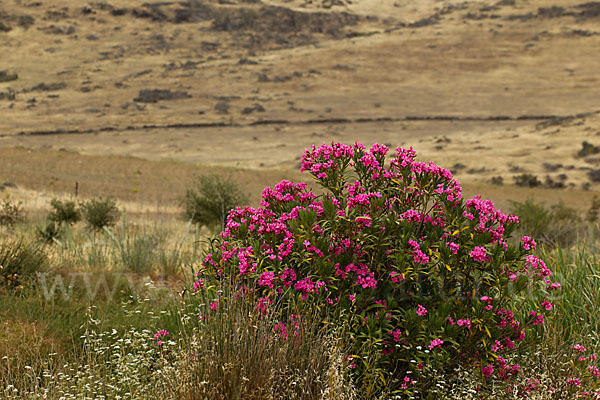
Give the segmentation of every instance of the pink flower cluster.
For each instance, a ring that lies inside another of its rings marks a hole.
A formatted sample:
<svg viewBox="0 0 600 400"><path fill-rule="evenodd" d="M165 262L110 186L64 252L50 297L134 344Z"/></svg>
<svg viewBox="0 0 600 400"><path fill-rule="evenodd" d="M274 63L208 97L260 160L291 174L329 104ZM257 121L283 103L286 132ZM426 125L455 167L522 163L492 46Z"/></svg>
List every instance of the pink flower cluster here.
<svg viewBox="0 0 600 400"><path fill-rule="evenodd" d="M154 340L157 341L157 345L160 346L164 345L163 344L162 339L169 335L169 332L165 330L160 330L154 334Z"/></svg>

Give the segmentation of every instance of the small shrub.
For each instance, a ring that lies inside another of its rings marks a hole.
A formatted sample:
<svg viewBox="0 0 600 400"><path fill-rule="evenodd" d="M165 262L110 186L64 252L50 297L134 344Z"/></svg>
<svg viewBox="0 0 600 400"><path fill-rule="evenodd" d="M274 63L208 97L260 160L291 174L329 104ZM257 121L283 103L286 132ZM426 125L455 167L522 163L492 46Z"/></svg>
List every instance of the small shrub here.
<svg viewBox="0 0 600 400"><path fill-rule="evenodd" d="M600 198L596 195L594 195L590 207L587 212L586 217L586 221L590 222L591 223L595 223L598 219L599 214L600 216Z"/></svg>
<svg viewBox="0 0 600 400"><path fill-rule="evenodd" d="M541 185L542 183L538 178L536 175L525 173L522 174L517 176L513 177L517 186L526 187L537 187Z"/></svg>
<svg viewBox="0 0 600 400"><path fill-rule="evenodd" d="M231 209L247 202L247 197L230 178L224 178L214 174L209 174L198 177L194 187L187 191L185 199L185 217L197 224L209 227L221 226L222 230L224 228L226 216Z"/></svg>
<svg viewBox="0 0 600 400"><path fill-rule="evenodd" d="M11 227L17 223L21 222L25 220L24 211L21 202L14 202L7 198L2 202L2 204L0 207L0 225Z"/></svg>
<svg viewBox="0 0 600 400"><path fill-rule="evenodd" d="M52 243L57 240L62 236L62 230L61 226L53 221L47 221L45 225L36 227L36 233L39 238L46 243Z"/></svg>
<svg viewBox="0 0 600 400"><path fill-rule="evenodd" d="M559 245L564 246L568 246L574 243L577 239L581 229L581 218L576 210L568 206L562 201L548 208L542 203L535 203L531 198L522 203L511 201L511 207L510 212L519 215L520 231L533 237L540 242L553 246Z"/></svg>
<svg viewBox="0 0 600 400"><path fill-rule="evenodd" d="M35 274L44 270L47 265L47 258L40 246L32 242L29 242L22 238L3 240L0 244L0 287L21 288L29 281L35 278Z"/></svg>
<svg viewBox="0 0 600 400"><path fill-rule="evenodd" d="M119 217L119 209L117 208L115 200L108 198L98 197L100 198L95 198L81 204L81 211L83 218L90 229L94 231L102 231L106 227L114 226Z"/></svg>
<svg viewBox="0 0 600 400"><path fill-rule="evenodd" d="M73 225L81 220L81 213L77 206L75 202L71 201L65 201L63 202L57 199L51 199L51 206L52 210L47 217L48 220L55 223L59 225L64 224Z"/></svg>
<svg viewBox="0 0 600 400"><path fill-rule="evenodd" d="M106 228L104 228L113 242L115 250L113 254L114 263L136 273L147 273L151 271L158 258L158 249L163 246L164 238L159 232L146 230L138 231L127 229L125 222L123 226L116 235Z"/></svg>

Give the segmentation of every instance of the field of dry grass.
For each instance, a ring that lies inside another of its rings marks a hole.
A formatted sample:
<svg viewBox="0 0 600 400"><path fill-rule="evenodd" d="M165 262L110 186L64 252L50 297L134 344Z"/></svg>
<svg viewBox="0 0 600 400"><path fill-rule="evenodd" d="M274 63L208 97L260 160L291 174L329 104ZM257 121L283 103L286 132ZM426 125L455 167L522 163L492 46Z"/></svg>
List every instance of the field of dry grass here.
<svg viewBox="0 0 600 400"><path fill-rule="evenodd" d="M465 184L485 185L494 177L503 177L504 188L522 173L533 174L549 186L597 190L597 150L579 156L584 140L595 146L600 129L598 80L600 35L598 4L574 0L380 1L229 1L207 1L147 3L133 0L84 4L73 0L30 2L11 0L1 4L0 69L19 78L0 82L0 140L4 179L18 180L25 189L71 192L76 180L81 183L81 194L111 193L125 200L164 205L176 199L192 175L216 168L233 167L235 179L256 198L259 188L282 177L296 177L299 155L311 143L338 141L414 146L422 159L431 159L454 171ZM549 190L541 195L580 198L579 194L550 194ZM78 163L89 163L90 168L81 168Z"/></svg>

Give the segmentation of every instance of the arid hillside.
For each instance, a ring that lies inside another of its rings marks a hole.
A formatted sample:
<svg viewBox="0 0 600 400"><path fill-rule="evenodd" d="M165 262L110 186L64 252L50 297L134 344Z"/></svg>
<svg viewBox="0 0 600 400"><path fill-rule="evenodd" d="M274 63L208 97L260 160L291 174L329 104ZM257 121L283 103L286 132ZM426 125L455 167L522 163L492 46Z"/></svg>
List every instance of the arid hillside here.
<svg viewBox="0 0 600 400"><path fill-rule="evenodd" d="M0 146L62 149L90 155L121 155L156 160L170 159L206 165L284 171L296 169L302 149L313 143L337 141L413 146L423 159L431 159L453 170L463 182L506 184L597 190L600 179L600 40L600 3L581 0L444 0L200 0L175 2L113 1L104 2L9 0L0 3L0 104Z"/></svg>

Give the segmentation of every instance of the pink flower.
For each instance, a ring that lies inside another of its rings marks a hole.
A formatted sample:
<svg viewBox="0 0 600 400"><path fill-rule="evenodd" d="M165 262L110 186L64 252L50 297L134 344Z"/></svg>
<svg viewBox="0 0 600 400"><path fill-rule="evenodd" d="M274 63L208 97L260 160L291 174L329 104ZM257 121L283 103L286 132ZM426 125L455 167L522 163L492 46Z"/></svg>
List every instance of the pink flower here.
<svg viewBox="0 0 600 400"><path fill-rule="evenodd" d="M453 242L451 242L447 244L448 248L450 249L452 253L456 255L457 254L459 249L459 245Z"/></svg>
<svg viewBox="0 0 600 400"><path fill-rule="evenodd" d="M543 315L542 315L537 312L533 310L530 313L531 316L534 317L532 324L535 325L543 324L544 320L544 319Z"/></svg>
<svg viewBox="0 0 600 400"><path fill-rule="evenodd" d="M471 328L471 323L470 319L466 318L467 319L461 319L457 321L457 325L460 326L464 326L469 329Z"/></svg>
<svg viewBox="0 0 600 400"><path fill-rule="evenodd" d="M391 278L392 282L397 283L400 281L401 281L404 279L403 274L395 271L394 271L389 274Z"/></svg>
<svg viewBox="0 0 600 400"><path fill-rule="evenodd" d="M583 345L579 344L575 344L574 346L574 350L579 352L582 353L586 352L587 350Z"/></svg>
<svg viewBox="0 0 600 400"><path fill-rule="evenodd" d="M215 301L211 303L210 304L210 310L214 312L215 311L218 309L218 300Z"/></svg>
<svg viewBox="0 0 600 400"><path fill-rule="evenodd" d="M528 236L523 236L521 240L523 242L523 246L525 250L535 250L536 248L536 243L534 239Z"/></svg>
<svg viewBox="0 0 600 400"><path fill-rule="evenodd" d="M166 337L168 334L169 336L169 332L165 330L161 330L157 332L156 332L154 336L154 340L156 340L158 346L162 346L163 342L159 339Z"/></svg>
<svg viewBox="0 0 600 400"><path fill-rule="evenodd" d="M263 286L268 286L269 288L273 288L273 281L275 277L275 273L268 271L264 271L259 277L258 281L258 285Z"/></svg>
<svg viewBox="0 0 600 400"><path fill-rule="evenodd" d="M421 305L419 304L417 309L416 314L422 317L426 315L427 313L427 309Z"/></svg>
<svg viewBox="0 0 600 400"><path fill-rule="evenodd" d="M570 378L567 380L567 384L570 385L581 386L581 382L580 381L578 378Z"/></svg>
<svg viewBox="0 0 600 400"><path fill-rule="evenodd" d="M471 258L475 261L480 262L490 262L490 257L488 256L485 248L481 246L476 246L469 254Z"/></svg>
<svg viewBox="0 0 600 400"><path fill-rule="evenodd" d="M197 280L199 281L194 282L193 287L193 292L196 292L204 286L204 280L202 279Z"/></svg>
<svg viewBox="0 0 600 400"><path fill-rule="evenodd" d="M493 366L490 364L486 366L481 368L481 370L484 376L489 377L493 374L494 370Z"/></svg>
<svg viewBox="0 0 600 400"><path fill-rule="evenodd" d="M396 330L388 332L388 334L392 335L395 342L399 342L400 340L400 335L403 333L399 330L401 329L396 329Z"/></svg>
<svg viewBox="0 0 600 400"><path fill-rule="evenodd" d="M434 339L430 341L429 350L433 350L435 348L441 347L441 346L444 342L443 340L439 339Z"/></svg>
<svg viewBox="0 0 600 400"><path fill-rule="evenodd" d="M553 306L554 305L547 300L543 300L545 301L541 304L544 309L548 311L552 309Z"/></svg>

